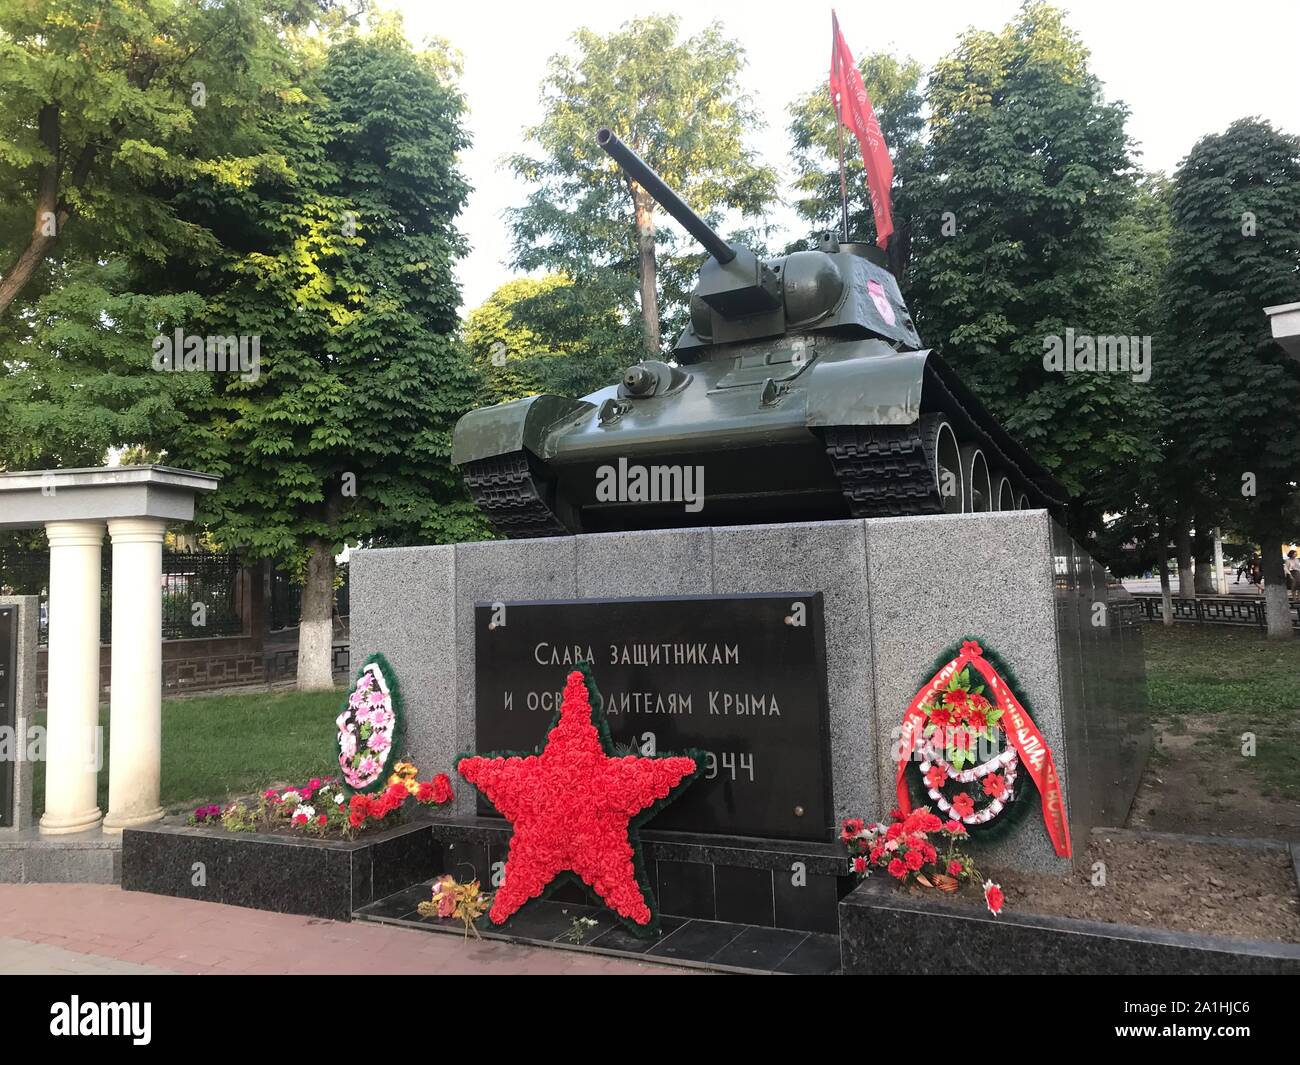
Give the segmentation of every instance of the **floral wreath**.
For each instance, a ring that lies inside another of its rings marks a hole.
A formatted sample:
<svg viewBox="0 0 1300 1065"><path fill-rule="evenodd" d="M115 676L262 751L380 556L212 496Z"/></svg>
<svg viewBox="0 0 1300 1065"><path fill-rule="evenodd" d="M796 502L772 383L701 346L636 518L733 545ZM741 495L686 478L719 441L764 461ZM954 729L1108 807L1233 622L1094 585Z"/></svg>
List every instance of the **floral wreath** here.
<svg viewBox="0 0 1300 1065"><path fill-rule="evenodd" d="M953 674L946 687L934 692L919 708L926 719L916 757L909 763L908 784L918 804L931 803L941 816L958 821L973 835L984 835L998 817L1016 806L1024 788L1032 785L1027 775L1023 775L1015 747L1008 743L1003 731L1003 710L987 698L985 685L967 667ZM1016 818L997 822L998 829L1007 828Z"/></svg>
<svg viewBox="0 0 1300 1065"><path fill-rule="evenodd" d="M360 670L347 703L336 719L339 765L346 785L352 792L367 792L383 789L387 777L386 768L399 744L402 725L400 699L395 675L383 655L374 655Z"/></svg>
<svg viewBox="0 0 1300 1065"><path fill-rule="evenodd" d="M1001 658L970 636L944 653L936 664L935 671L912 699L903 718L900 741L895 753L899 807L905 815L915 806L933 803L940 813L957 821L968 831L987 836L1012 826L1032 804L1021 801L1027 792L1037 791L1046 830L1058 857L1073 856L1063 787L1049 746L1036 725L1027 704L1016 696L1014 675Z"/></svg>

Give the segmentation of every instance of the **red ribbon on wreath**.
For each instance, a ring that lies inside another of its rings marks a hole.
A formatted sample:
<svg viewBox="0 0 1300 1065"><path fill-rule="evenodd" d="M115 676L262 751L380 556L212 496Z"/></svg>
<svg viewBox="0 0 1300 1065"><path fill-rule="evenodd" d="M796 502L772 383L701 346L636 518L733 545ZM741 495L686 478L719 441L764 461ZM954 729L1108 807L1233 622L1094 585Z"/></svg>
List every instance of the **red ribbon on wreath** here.
<svg viewBox="0 0 1300 1065"><path fill-rule="evenodd" d="M979 642L968 640L962 643L959 654L940 669L912 700L904 716L898 749L896 787L899 805L904 814L912 812L910 797L904 777L906 766L920 739L926 718L921 709L938 691L946 687L951 677L968 665L982 675L992 696L992 701L1003 710L1002 728L1041 794L1043 819L1057 856L1069 858L1072 852L1064 795L1050 749L1036 726L1007 683L985 657Z"/></svg>

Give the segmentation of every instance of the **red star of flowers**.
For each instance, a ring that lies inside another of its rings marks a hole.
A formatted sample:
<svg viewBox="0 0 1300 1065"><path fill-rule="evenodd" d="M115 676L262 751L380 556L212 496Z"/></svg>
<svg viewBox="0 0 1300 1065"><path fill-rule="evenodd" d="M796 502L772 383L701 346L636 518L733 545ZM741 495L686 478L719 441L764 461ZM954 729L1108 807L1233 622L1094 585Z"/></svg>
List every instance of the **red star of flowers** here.
<svg viewBox="0 0 1300 1065"><path fill-rule="evenodd" d="M649 925L653 916L636 875L630 822L639 813L665 798L698 768L693 757L610 757L594 722L584 675L576 670L568 675L558 724L549 732L542 754L530 756L466 757L457 764L458 773L481 790L513 827L504 877L488 915L495 924L503 923L525 903L541 895L556 875L572 870L601 897L613 911L639 925Z"/></svg>

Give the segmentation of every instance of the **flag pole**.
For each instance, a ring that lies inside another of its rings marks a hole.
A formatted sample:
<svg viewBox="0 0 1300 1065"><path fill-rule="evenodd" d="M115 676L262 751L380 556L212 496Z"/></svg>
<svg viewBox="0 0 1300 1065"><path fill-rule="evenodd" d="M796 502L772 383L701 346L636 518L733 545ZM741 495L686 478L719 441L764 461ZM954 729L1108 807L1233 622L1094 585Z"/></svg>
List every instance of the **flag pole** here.
<svg viewBox="0 0 1300 1065"><path fill-rule="evenodd" d="M841 199L842 240L847 243L849 239L846 178L844 152L843 124L839 94L832 92L832 103L837 134L838 148L838 159ZM832 81L843 87L842 80L835 77L840 61L838 48L833 46L832 55ZM838 41L838 22L837 13L832 9L833 43Z"/></svg>
<svg viewBox="0 0 1300 1065"><path fill-rule="evenodd" d="M849 232L847 202L847 193L844 154L843 126L839 119L837 106L836 111L836 121L838 140L838 153L842 216L842 230L844 242L849 242Z"/></svg>

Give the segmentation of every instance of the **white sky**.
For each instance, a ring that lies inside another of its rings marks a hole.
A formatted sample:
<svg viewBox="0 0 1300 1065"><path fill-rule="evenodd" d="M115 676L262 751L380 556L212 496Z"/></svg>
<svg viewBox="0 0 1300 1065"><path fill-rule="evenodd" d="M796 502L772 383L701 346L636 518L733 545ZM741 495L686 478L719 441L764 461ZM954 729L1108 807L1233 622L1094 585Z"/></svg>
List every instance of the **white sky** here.
<svg viewBox="0 0 1300 1065"><path fill-rule="evenodd" d="M749 65L744 82L768 124L753 140L753 147L788 179L787 104L826 78L830 48L830 3L793 4L771 0L650 0L641 5L618 0L571 0L561 3L480 0L476 3L430 3L425 0L382 0L403 12L408 33L416 41L432 33L446 38L463 53L472 146L462 163L474 191L459 223L473 249L459 266L465 308L473 308L509 277L510 243L502 211L523 203L526 193L500 161L520 147L523 129L541 117L537 88L550 55L569 49L569 35L582 25L605 34L637 15L675 11L688 34L716 19L747 49ZM1092 53L1092 71L1103 81L1107 98L1124 100L1132 112L1128 127L1146 168L1172 171L1198 138L1246 115L1260 115L1290 133L1300 133L1300 2L1296 0L1182 0L1060 0L1070 24ZM1020 0L880 0L870 5L838 0L840 24L856 58L871 50L890 50L919 59L926 68L953 48L958 33L969 26L996 31L1014 16ZM804 234L791 210L775 215L789 230L774 235L772 245Z"/></svg>

